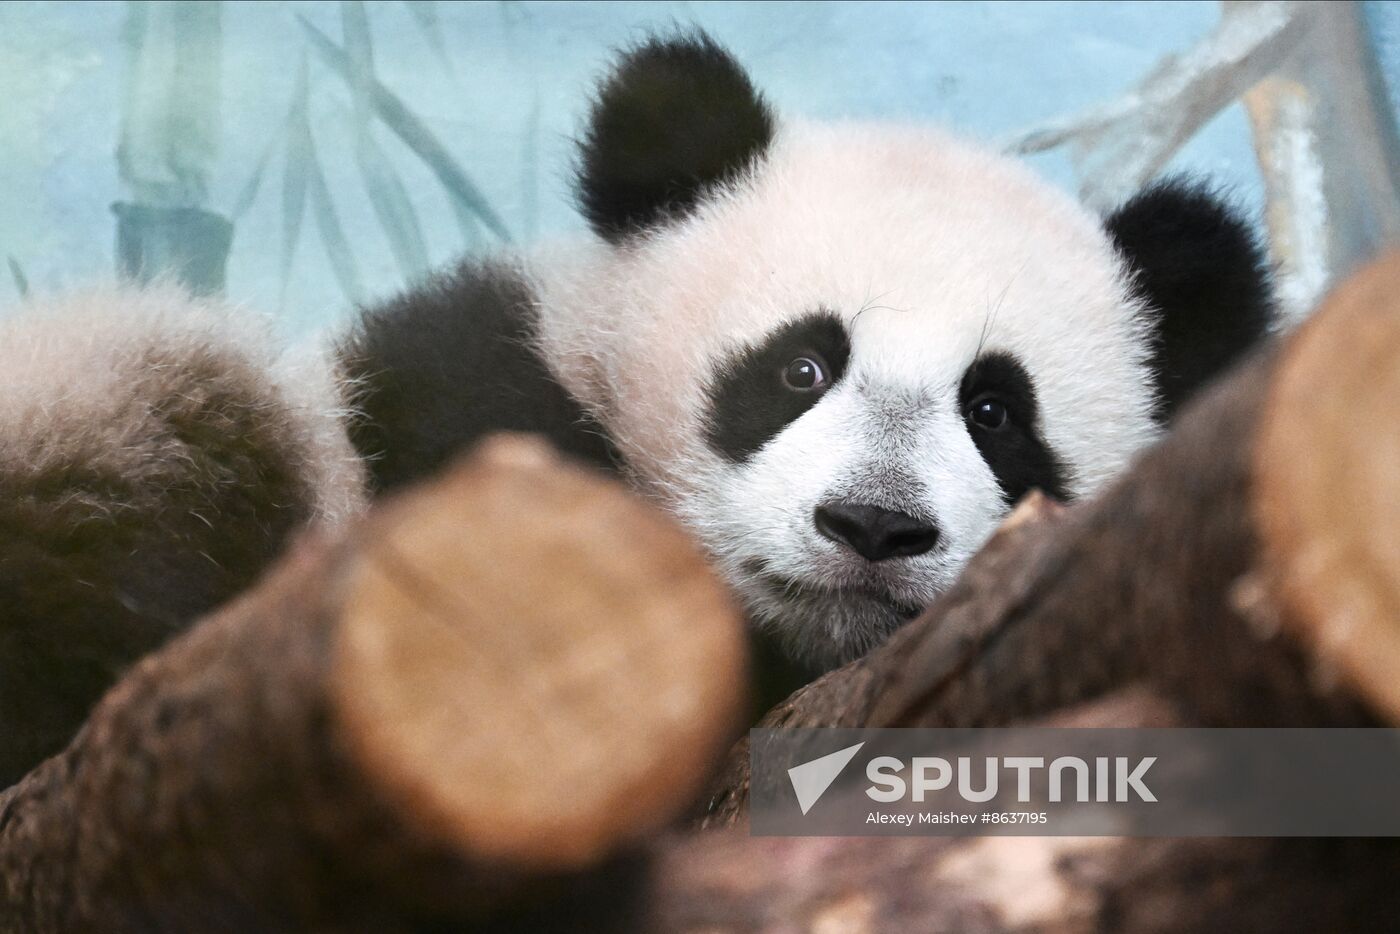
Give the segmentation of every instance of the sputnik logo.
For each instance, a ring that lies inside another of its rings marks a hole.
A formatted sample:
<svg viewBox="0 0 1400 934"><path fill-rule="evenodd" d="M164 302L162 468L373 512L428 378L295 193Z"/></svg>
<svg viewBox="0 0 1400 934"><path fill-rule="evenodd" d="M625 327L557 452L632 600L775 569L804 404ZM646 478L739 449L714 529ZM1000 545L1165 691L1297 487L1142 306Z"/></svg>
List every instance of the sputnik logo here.
<svg viewBox="0 0 1400 934"><path fill-rule="evenodd" d="M802 814L806 815L865 744L861 742L794 767L787 770Z"/></svg>

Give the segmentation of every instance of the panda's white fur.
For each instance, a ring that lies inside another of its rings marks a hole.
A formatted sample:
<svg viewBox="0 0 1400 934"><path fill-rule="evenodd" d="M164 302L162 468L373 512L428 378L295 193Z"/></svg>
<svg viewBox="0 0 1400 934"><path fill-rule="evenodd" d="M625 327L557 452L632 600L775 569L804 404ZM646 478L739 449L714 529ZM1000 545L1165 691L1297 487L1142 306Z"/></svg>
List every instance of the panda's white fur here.
<svg viewBox="0 0 1400 934"><path fill-rule="evenodd" d="M971 439L959 405L959 379L980 352L1009 350L1033 373L1041 402L1043 436L1068 468L1073 495L1091 493L1158 431L1147 357L1149 317L1131 290L1130 275L1098 219L1008 159L933 132L876 126L783 124L758 166L708 196L686 219L651 228L620 249L600 244L583 257L555 258L540 266L541 343L563 382L602 422L643 484L693 527L761 619L782 632L798 654L825 664L861 652L900 621L888 606L925 604L947 586L1009 508L995 478ZM847 320L853 353L844 380L747 462L731 464L705 443L703 422L713 366L737 345L757 343L788 319L820 307ZM874 565L817 534L810 517L818 505L836 496L936 518L944 543L930 554ZM782 594L749 570L757 564L820 595ZM898 408L898 431L888 427L891 407Z"/></svg>
<svg viewBox="0 0 1400 934"><path fill-rule="evenodd" d="M284 450L313 494L307 505L316 522L337 523L361 510L365 502L365 467L345 436L346 407L333 363L325 350L308 344L288 351L279 346L268 317L209 298L197 298L166 282L139 288L115 284L29 301L0 325L0 372L4 372L4 392L0 394L0 469L10 480L22 475L39 476L65 462L160 486L179 482L189 461L161 419L170 399L197 386L185 364L207 359L208 374L241 389L241 401L277 419ZM108 508L122 510L122 502L111 502Z"/></svg>

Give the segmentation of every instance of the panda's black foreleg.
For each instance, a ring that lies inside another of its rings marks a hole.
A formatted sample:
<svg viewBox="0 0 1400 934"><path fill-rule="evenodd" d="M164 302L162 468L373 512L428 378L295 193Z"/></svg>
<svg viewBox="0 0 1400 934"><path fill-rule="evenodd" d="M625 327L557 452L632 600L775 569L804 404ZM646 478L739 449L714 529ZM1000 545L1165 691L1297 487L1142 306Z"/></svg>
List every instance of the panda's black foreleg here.
<svg viewBox="0 0 1400 934"><path fill-rule="evenodd" d="M530 284L508 265L467 263L381 305L364 311L338 350L355 409L350 428L352 443L367 460L376 491L387 491L433 474L490 432L515 431L541 435L564 453L607 470L618 463L613 447L599 425L557 381L535 345L538 314Z"/></svg>

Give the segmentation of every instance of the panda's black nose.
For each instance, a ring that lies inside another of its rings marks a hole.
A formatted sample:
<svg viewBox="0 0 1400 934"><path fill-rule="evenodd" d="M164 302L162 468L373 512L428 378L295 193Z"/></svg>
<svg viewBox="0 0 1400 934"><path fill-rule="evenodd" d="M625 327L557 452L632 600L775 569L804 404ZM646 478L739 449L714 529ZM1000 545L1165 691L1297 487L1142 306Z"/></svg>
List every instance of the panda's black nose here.
<svg viewBox="0 0 1400 934"><path fill-rule="evenodd" d="M817 530L824 538L848 547L871 562L926 553L936 545L940 534L936 526L901 512L888 510L873 505L837 502L816 507L814 519Z"/></svg>

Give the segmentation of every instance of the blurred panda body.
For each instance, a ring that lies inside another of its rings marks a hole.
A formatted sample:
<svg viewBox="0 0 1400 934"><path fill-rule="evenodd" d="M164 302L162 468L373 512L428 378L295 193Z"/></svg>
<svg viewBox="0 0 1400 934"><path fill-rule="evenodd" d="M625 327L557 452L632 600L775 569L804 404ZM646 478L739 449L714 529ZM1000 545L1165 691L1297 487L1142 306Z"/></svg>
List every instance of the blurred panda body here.
<svg viewBox="0 0 1400 934"><path fill-rule="evenodd" d="M277 556L294 530L313 522L337 523L362 507L366 472L345 436L339 389L322 354L299 359L278 352L266 326L245 311L191 298L175 290L109 288L31 304L0 327L0 737L0 787L66 742L87 710L126 665L243 589Z"/></svg>

